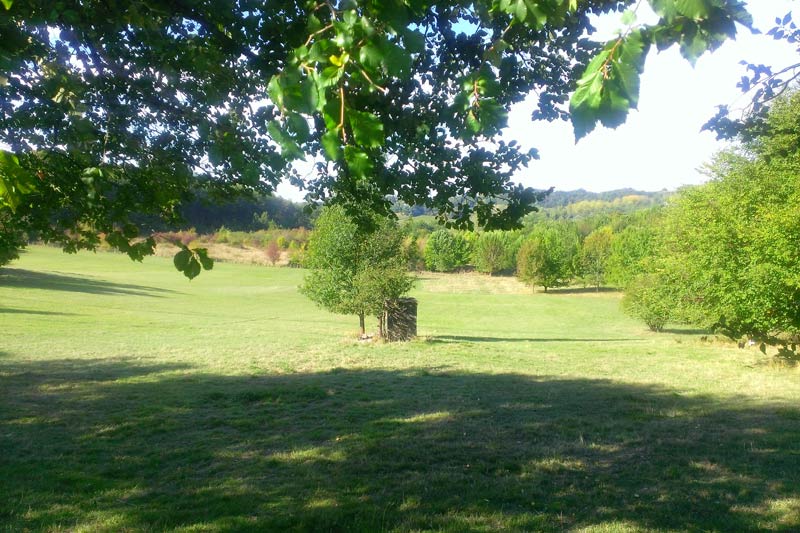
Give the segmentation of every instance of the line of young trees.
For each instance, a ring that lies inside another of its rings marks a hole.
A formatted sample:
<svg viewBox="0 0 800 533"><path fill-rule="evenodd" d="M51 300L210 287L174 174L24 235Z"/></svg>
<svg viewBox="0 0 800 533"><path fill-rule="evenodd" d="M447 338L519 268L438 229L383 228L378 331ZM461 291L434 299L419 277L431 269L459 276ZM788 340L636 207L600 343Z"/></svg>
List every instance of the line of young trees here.
<svg viewBox="0 0 800 533"><path fill-rule="evenodd" d="M404 229L412 235L406 238L404 248L410 269L446 272L472 269L492 275L501 274L515 274L519 279L533 287L539 286L546 290L575 283L598 288L607 285L622 287L642 269L643 258L651 252L654 235L649 221L657 219L659 207L628 214L605 214L588 219L574 220L555 220L544 218L533 220L521 230L511 231L468 232L438 229L428 234L416 225Z"/></svg>

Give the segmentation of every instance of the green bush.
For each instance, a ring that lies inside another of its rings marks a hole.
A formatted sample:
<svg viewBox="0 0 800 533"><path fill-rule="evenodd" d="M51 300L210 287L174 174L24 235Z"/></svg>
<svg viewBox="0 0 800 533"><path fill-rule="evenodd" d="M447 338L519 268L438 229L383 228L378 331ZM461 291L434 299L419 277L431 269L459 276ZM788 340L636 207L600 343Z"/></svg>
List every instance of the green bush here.
<svg viewBox="0 0 800 533"><path fill-rule="evenodd" d="M491 275L506 270L514 269L516 252L515 247L515 237L513 233L501 231L493 231L479 234L475 239L473 245L473 263L478 271L484 272Z"/></svg>
<svg viewBox="0 0 800 533"><path fill-rule="evenodd" d="M579 238L574 226L566 224L553 224L537 227L522 244L517 255L517 277L522 281L532 286L541 285L547 293L548 288L568 285L575 271L575 265L579 256Z"/></svg>
<svg viewBox="0 0 800 533"><path fill-rule="evenodd" d="M661 331L670 319L674 303L669 291L669 284L657 274L643 274L634 279L628 286L622 301L623 310L631 316L643 320L651 331Z"/></svg>
<svg viewBox="0 0 800 533"><path fill-rule="evenodd" d="M470 249L469 244L463 235L449 231L444 229L440 229L431 234L427 240L424 253L426 266L430 271L445 272L449 272L461 267L465 266L469 263L470 253Z"/></svg>

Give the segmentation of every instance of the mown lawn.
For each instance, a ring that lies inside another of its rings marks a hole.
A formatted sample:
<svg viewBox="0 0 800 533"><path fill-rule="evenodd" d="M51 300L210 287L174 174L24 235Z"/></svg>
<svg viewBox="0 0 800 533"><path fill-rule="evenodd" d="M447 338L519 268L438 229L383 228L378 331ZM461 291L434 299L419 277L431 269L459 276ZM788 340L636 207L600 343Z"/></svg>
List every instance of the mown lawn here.
<svg viewBox="0 0 800 533"><path fill-rule="evenodd" d="M418 289L420 340L403 344L360 343L355 338L357 319L321 312L295 291L304 273L297 270L224 264L188 283L165 259L151 258L139 265L115 254L64 255L53 249L34 247L0 275L0 529L11 531L614 531L800 531L800 369L775 364L752 348L743 350L687 330L654 334L619 313L617 294L567 291L544 294L515 289L513 282L473 276L423 276Z"/></svg>

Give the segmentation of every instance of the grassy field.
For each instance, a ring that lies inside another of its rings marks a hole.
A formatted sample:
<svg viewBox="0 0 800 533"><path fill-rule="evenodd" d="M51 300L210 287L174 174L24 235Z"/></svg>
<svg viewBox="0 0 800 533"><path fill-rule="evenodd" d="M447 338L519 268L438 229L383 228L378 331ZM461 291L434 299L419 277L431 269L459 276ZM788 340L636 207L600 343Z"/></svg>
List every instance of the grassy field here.
<svg viewBox="0 0 800 533"><path fill-rule="evenodd" d="M142 265L113 254L64 255L53 249L35 247L0 274L0 529L10 531L595 531L800 531L800 369L773 363L757 351L703 338L701 333L677 330L655 335L619 313L618 294L576 290L534 294L510 280L469 275L423 276L418 287L420 339L403 345L357 342L357 319L323 313L295 291L304 274L299 270L224 264L188 283L166 259L150 258Z"/></svg>

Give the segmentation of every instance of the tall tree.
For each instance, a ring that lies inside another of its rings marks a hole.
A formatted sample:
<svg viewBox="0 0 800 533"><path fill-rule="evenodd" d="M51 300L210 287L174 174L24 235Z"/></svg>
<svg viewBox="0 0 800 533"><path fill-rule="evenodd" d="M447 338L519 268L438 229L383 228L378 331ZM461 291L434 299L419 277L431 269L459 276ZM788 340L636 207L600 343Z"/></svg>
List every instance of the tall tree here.
<svg viewBox="0 0 800 533"><path fill-rule="evenodd" d="M581 247L580 258L581 268L586 280L588 281L598 289L606 280L606 275L608 263L611 253L611 245L613 237L612 229L608 225L595 230L586 237Z"/></svg>

